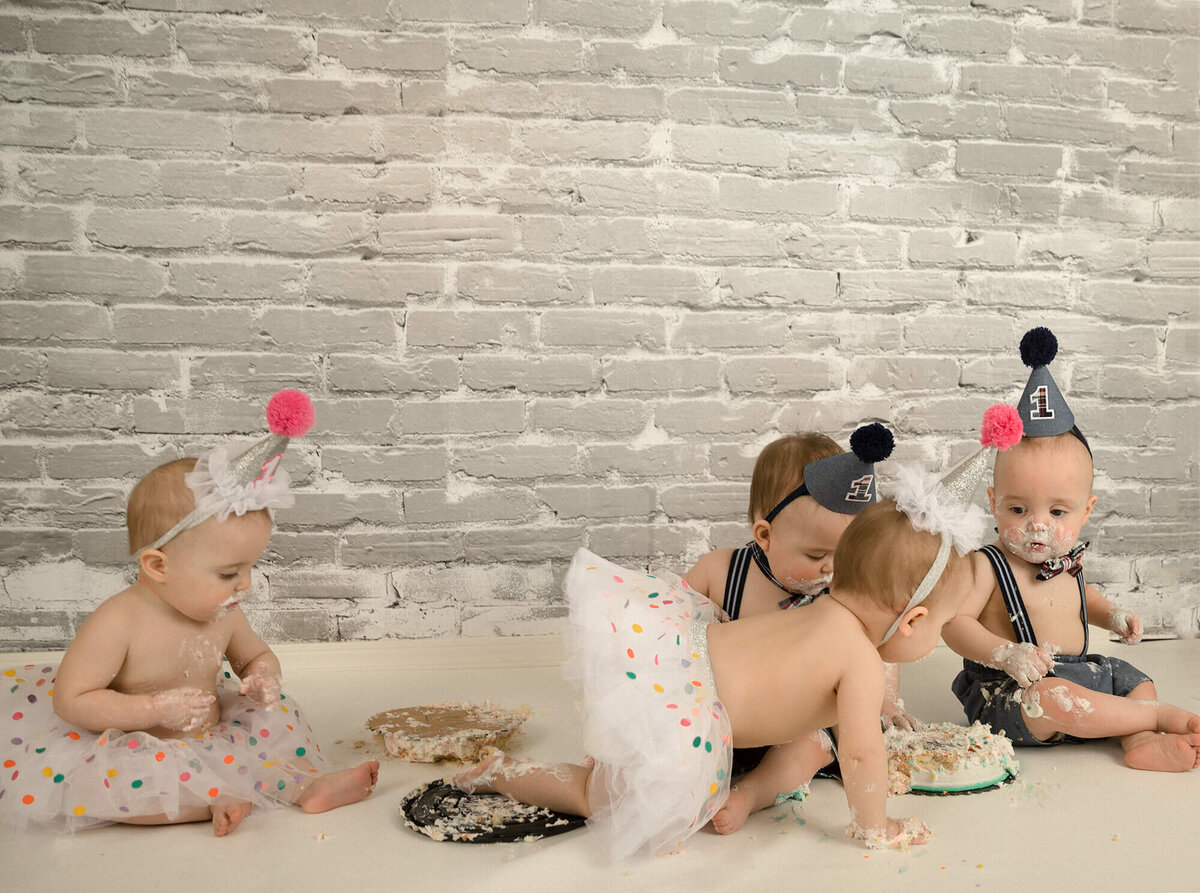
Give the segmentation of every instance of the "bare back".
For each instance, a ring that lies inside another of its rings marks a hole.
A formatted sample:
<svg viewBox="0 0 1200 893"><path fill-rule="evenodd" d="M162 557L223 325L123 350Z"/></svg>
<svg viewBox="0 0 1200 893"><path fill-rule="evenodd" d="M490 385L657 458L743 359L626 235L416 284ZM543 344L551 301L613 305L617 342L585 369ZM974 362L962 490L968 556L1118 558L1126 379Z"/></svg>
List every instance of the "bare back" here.
<svg viewBox="0 0 1200 893"><path fill-rule="evenodd" d="M840 721L847 707L844 696L853 689L855 702L862 691L862 709L876 724L883 691L883 665L878 653L864 634L858 619L832 599L822 598L810 605L708 627L708 641L714 681L733 728L734 740L739 747L781 744Z"/></svg>

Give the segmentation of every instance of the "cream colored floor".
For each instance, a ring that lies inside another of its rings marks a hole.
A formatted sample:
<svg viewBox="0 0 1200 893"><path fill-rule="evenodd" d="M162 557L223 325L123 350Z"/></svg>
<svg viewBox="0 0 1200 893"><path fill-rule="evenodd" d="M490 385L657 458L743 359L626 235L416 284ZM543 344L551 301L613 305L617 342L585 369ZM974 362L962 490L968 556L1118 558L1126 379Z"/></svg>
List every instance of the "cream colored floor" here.
<svg viewBox="0 0 1200 893"><path fill-rule="evenodd" d="M819 779L808 802L758 813L736 836L697 833L680 854L615 865L601 861L585 829L542 842L485 846L434 842L403 827L396 806L403 794L447 769L386 759L361 722L378 709L447 699L526 703L535 711L514 753L546 759L581 757L578 714L558 671L561 643L554 637L426 641L279 647L287 688L304 706L327 755L343 766L374 756L384 760L379 787L367 802L313 817L292 808L252 814L230 838L214 839L207 824L149 828L111 826L71 836L20 835L0 830L0 888L7 891L212 890L464 891L761 890L782 882L784 889L845 890L1015 889L1176 891L1200 889L1196 844L1200 834L1200 770L1185 775L1136 772L1123 767L1115 742L1018 751L1024 769L1017 784L969 797L901 797L888 807L892 815L918 815L935 830L932 842L907 854L870 852L840 836L848 812L838 783ZM1200 640L1146 642L1132 649L1104 642L1094 648L1126 656L1156 678L1161 699L1200 712ZM905 669L901 686L908 707L925 720L962 720L948 686L959 660L942 646L930 657ZM44 655L0 655L0 667L58 657Z"/></svg>

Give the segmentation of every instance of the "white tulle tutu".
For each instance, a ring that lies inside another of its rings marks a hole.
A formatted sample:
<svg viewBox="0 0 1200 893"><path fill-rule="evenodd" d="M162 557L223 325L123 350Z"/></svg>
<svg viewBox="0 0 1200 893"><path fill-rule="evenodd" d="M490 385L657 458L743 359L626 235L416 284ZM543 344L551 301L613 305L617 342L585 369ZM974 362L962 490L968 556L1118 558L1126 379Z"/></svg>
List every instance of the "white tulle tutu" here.
<svg viewBox="0 0 1200 893"><path fill-rule="evenodd" d="M596 762L591 789L592 826L615 859L640 851L672 851L710 820L728 797L733 744L731 728L715 688L708 660L706 627L719 620L718 608L673 575L658 576L627 570L580 548L564 580L570 611L568 656L563 672L582 687L585 717L584 745Z"/></svg>
<svg viewBox="0 0 1200 893"><path fill-rule="evenodd" d="M296 703L284 694L278 706L266 709L237 694L238 681L225 671L219 676L217 690L221 712L220 722L207 732L178 739L161 739L143 732L127 733L113 729L98 734L66 723L53 712L51 699L56 665L37 664L0 670L0 825L70 831L140 816L164 814L171 818L188 809L232 801L248 801L261 808L294 802L299 786L325 766L309 727Z"/></svg>

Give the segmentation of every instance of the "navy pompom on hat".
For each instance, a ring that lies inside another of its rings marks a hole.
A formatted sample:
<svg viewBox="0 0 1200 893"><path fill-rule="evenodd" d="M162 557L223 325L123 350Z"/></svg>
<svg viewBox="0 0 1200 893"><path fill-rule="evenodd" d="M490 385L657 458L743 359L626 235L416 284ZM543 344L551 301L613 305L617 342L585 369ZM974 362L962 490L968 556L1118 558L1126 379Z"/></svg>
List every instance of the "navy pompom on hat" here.
<svg viewBox="0 0 1200 893"><path fill-rule="evenodd" d="M1058 345L1057 337L1046 327L1036 327L1026 332L1020 343L1020 353L1023 362L1032 369L1017 407L1023 423L1025 436L1030 437L1054 436L1069 432L1075 427L1075 419L1067 402L1047 368L1057 355Z"/></svg>

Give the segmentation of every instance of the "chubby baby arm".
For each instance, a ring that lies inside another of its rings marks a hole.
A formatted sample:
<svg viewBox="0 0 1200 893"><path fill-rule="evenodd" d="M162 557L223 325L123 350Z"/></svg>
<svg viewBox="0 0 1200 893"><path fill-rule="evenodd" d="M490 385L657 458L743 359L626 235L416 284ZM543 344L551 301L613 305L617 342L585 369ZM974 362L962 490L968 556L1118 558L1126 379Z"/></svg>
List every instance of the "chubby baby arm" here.
<svg viewBox="0 0 1200 893"><path fill-rule="evenodd" d="M1004 671L1022 687L1027 687L1045 676L1053 668L1054 656L1047 648L1029 643L1018 643L1007 640L990 632L976 619L960 615L943 627L942 636L951 649L969 660Z"/></svg>
<svg viewBox="0 0 1200 893"><path fill-rule="evenodd" d="M279 703L281 691L281 667L277 657L267 644L254 633L240 608L235 608L229 616L233 626L231 638L226 650L226 656L233 670L240 678L239 693L248 696L255 703L269 709Z"/></svg>
<svg viewBox="0 0 1200 893"><path fill-rule="evenodd" d="M902 700L899 696L900 676L900 665L885 662L885 693L881 711L881 721L884 729L895 728L911 731L919 730L925 728L925 723L906 711Z"/></svg>
<svg viewBox="0 0 1200 893"><path fill-rule="evenodd" d="M682 578L692 590L708 598L720 607L722 602L723 588L716 585L718 579L723 579L723 574L728 568L730 549L722 549L703 554Z"/></svg>
<svg viewBox="0 0 1200 893"><path fill-rule="evenodd" d="M108 688L124 663L128 642L128 632L133 626L122 607L111 600L104 604L85 621L64 656L56 677L53 699L54 712L66 722L93 731L116 729L127 732L159 728L185 732L199 728L206 721L215 702L215 696L194 688L182 688L143 694L126 694Z"/></svg>
<svg viewBox="0 0 1200 893"><path fill-rule="evenodd" d="M943 627L942 638L951 649L961 656L981 664L1003 670L1023 687L1037 681L1050 671L1054 662L1053 654L1049 650L1030 643L1017 643L1006 639L985 628L979 619L992 592L993 585L990 567L985 556L977 552L972 557L972 568L976 582L956 617Z"/></svg>
<svg viewBox="0 0 1200 893"><path fill-rule="evenodd" d="M851 820L847 828L847 835L863 840L868 847L905 847L914 843L924 843L930 835L927 827L912 819L894 820L885 815L888 790L887 756L878 715L878 705L883 701L885 668L874 652L848 667L838 685L837 700L839 735L838 754Z"/></svg>

